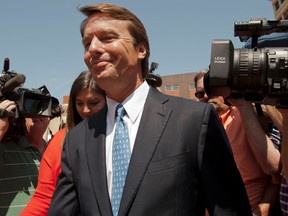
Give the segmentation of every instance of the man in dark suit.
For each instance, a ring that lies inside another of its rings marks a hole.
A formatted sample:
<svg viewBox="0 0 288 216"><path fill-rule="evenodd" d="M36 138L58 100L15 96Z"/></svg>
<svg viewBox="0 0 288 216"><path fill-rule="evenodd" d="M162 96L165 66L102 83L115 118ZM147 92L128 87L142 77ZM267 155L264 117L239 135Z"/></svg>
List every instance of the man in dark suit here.
<svg viewBox="0 0 288 216"><path fill-rule="evenodd" d="M52 216L59 215L100 215L104 216L129 215L133 216L172 215L184 216L189 215L200 216L205 214L207 208L210 215L226 216L231 215L247 216L252 215L243 182L234 161L226 134L220 121L212 106L202 103L177 97L165 95L155 89L150 87L145 80L148 72L149 44L145 28L137 17L125 8L109 4L99 4L91 6L85 6L80 9L87 17L81 25L81 32L85 49L84 59L96 82L107 93L107 107L88 119L79 124L67 134L62 155L62 169L48 214ZM114 155L115 111L115 107L122 103L126 112L123 119L128 130L129 147L131 152L127 174L123 192L120 193L119 207L114 207L115 178Z"/></svg>

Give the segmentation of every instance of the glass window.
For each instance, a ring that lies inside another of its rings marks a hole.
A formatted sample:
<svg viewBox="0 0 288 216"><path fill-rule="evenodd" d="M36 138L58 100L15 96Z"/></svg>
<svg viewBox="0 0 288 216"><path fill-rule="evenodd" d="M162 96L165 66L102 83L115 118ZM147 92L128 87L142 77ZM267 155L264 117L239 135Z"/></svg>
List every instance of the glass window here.
<svg viewBox="0 0 288 216"><path fill-rule="evenodd" d="M189 86L189 90L191 90L195 89L195 84L190 84Z"/></svg>
<svg viewBox="0 0 288 216"><path fill-rule="evenodd" d="M168 91L179 90L179 85L167 85L166 87L165 85L165 90Z"/></svg>

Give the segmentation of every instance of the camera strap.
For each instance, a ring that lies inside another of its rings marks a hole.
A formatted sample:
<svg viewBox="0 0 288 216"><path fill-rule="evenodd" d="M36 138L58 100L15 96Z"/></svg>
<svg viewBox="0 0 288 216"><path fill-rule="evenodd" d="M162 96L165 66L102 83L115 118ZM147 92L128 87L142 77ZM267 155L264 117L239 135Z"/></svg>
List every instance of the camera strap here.
<svg viewBox="0 0 288 216"><path fill-rule="evenodd" d="M267 135L269 135L270 131L271 121L271 119L264 114L262 107L260 103L255 103L255 106L259 122L262 128Z"/></svg>

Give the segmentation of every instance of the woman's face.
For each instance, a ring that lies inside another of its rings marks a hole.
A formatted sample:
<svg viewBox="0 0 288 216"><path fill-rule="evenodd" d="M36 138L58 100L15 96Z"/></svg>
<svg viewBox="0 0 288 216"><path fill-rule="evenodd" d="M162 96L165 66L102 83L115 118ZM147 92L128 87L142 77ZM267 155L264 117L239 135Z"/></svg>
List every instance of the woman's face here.
<svg viewBox="0 0 288 216"><path fill-rule="evenodd" d="M85 119L93 114L97 112L105 106L105 98L102 94L95 91L95 90L88 88L80 91L75 98L76 106L77 111L82 119Z"/></svg>

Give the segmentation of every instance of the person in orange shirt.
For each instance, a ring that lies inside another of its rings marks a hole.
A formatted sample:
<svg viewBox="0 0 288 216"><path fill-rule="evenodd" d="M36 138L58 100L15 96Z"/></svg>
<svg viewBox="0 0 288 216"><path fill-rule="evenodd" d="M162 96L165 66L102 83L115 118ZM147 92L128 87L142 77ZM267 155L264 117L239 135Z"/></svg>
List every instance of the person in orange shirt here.
<svg viewBox="0 0 288 216"><path fill-rule="evenodd" d="M34 194L30 201L20 215L23 216L31 216L35 215L39 216L46 215L55 189L58 176L61 170L61 161L62 145L67 131L71 129L84 119L85 119L102 109L106 103L104 91L97 86L89 71L83 71L76 79L72 85L70 92L69 102L67 112L67 126L56 133L49 143L42 157L39 170L38 183Z"/></svg>
<svg viewBox="0 0 288 216"><path fill-rule="evenodd" d="M243 180L248 196L252 210L255 215L271 216L272 206L278 202L278 193L280 186L280 177L281 165L280 152L266 134L260 123L252 103L243 99L228 99L231 105L227 105L222 96L218 96L208 97L204 88L204 76L207 71L203 70L194 77L196 91L195 95L199 101L212 104L217 112L220 119L224 127L231 145L232 151L237 165Z"/></svg>

